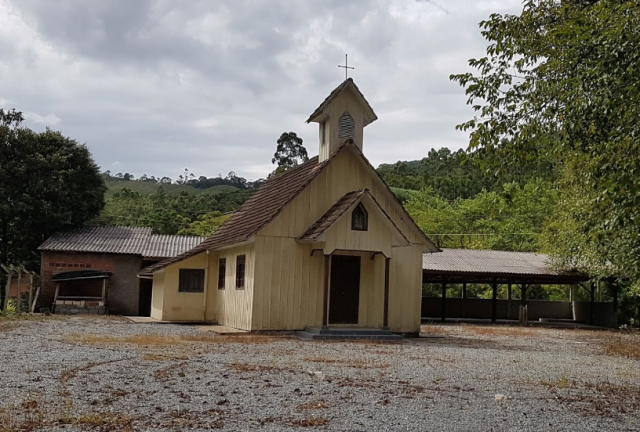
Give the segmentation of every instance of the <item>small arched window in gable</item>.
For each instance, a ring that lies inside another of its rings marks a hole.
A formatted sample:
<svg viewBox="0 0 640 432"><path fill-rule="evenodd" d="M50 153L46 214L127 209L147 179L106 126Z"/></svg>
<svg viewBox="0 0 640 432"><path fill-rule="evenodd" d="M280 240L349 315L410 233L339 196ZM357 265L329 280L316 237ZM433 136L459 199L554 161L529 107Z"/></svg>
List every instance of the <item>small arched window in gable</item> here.
<svg viewBox="0 0 640 432"><path fill-rule="evenodd" d="M368 231L368 214L362 203L359 203L357 207L353 210L352 214L352 218L351 229L357 231Z"/></svg>
<svg viewBox="0 0 640 432"><path fill-rule="evenodd" d="M339 119L339 138L344 138L353 139L354 137L355 124L354 120L347 110Z"/></svg>

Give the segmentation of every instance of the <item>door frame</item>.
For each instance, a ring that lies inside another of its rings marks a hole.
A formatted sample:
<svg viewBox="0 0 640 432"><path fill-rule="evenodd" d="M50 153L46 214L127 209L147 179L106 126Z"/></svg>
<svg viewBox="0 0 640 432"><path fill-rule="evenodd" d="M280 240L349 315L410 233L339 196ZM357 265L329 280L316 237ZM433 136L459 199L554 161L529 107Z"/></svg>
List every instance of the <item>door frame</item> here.
<svg viewBox="0 0 640 432"><path fill-rule="evenodd" d="M362 262L363 256L359 253L355 253L351 254L347 251L343 251L347 254L342 254L338 253L334 254L326 255L325 268L325 289L326 293L325 298L325 311L323 323L324 326L343 327L349 327L358 326L360 321L360 302L362 279ZM357 316L357 323L331 323L330 319L331 313L331 281L333 270L333 258L336 257L352 258L357 259L359 264L358 271L358 285L357 289L358 293Z"/></svg>

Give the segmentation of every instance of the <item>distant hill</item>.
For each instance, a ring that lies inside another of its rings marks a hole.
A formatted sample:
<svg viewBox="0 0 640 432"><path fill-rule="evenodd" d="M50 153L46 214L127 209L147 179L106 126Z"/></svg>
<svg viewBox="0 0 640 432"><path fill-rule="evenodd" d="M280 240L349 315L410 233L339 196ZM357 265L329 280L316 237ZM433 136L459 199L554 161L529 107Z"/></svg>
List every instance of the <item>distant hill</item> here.
<svg viewBox="0 0 640 432"><path fill-rule="evenodd" d="M153 182L122 180L107 180L106 184L108 188L106 196L111 197L114 193L126 188L144 195L150 195L156 192L161 185L168 194L177 195L184 191L194 195L207 194L213 194L227 192L233 192L241 189L228 185L218 185L203 189L194 187L189 185L169 184L161 184Z"/></svg>

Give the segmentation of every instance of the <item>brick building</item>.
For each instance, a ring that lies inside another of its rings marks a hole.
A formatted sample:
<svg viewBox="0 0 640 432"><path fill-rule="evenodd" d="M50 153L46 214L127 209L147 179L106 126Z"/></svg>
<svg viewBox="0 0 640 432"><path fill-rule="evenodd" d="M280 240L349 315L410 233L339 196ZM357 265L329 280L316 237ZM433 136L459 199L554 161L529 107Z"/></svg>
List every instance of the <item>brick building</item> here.
<svg viewBox="0 0 640 432"><path fill-rule="evenodd" d="M151 304L151 281L137 278L137 274L142 268L167 258L174 257L196 246L206 238L171 235L153 235L151 228L139 227L88 227L76 231L56 234L45 241L39 248L41 252L41 291L38 303L42 307L52 306L56 296L75 299L90 298L96 299L100 297L105 283L105 303L108 311L113 314L149 316ZM109 277L100 276L92 277L86 275L112 273ZM65 277L60 281L62 272Z"/></svg>

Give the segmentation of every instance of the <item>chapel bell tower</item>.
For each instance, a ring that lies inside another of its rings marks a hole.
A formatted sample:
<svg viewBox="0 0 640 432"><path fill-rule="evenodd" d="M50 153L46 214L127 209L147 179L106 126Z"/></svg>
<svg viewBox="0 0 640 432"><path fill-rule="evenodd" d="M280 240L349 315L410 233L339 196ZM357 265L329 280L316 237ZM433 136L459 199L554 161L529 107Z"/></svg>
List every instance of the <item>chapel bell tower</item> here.
<svg viewBox="0 0 640 432"><path fill-rule="evenodd" d="M352 140L359 149L363 150L363 128L376 120L377 116L352 79L348 78L335 89L330 94L308 119L306 123L315 122L319 124L319 162L325 161L347 141Z"/></svg>

